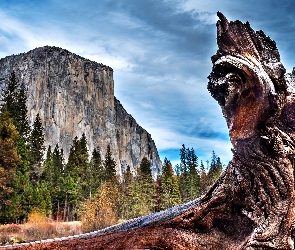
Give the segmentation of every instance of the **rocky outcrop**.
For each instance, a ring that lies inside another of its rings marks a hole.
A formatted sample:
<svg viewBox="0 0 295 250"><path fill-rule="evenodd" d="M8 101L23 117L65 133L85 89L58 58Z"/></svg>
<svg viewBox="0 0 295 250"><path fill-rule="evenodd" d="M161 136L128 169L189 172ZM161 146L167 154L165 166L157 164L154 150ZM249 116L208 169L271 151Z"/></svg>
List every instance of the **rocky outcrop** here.
<svg viewBox="0 0 295 250"><path fill-rule="evenodd" d="M88 60L61 48L45 46L22 54L9 56L0 60L0 88L3 89L10 73L14 70L19 81L25 84L28 96L27 103L29 120L31 125L38 112L43 122L46 146L54 146L58 143L67 158L72 140L76 135L79 139L84 132L87 139L90 153L95 147L99 146L103 157L108 144L110 144L113 155L117 163L117 170L120 174L129 164L132 170L139 165L142 158L146 156L152 163L153 172L156 173L162 167L155 144L149 133L136 123L135 119L129 114L125 110L118 100L114 96L114 90L113 71L110 67Z"/></svg>

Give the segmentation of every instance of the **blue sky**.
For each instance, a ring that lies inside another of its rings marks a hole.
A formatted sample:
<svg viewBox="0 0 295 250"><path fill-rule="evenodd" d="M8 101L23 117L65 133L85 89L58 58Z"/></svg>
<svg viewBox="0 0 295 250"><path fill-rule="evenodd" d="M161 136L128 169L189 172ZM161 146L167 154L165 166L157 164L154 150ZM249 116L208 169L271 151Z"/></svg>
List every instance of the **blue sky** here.
<svg viewBox="0 0 295 250"><path fill-rule="evenodd" d="M295 65L295 13L294 0L277 1L269 0L241 0L237 1L223 0L109 0L0 0L0 57L26 52L37 47L48 45L61 47L89 59L108 65L114 69L115 95L131 115L152 135L162 160L166 157L176 164L179 159L179 150L182 144L194 149L202 161L210 160L213 149L225 164L231 159L231 146L228 136L228 131L219 106L211 97L207 90L207 77L212 67L210 58L216 51L216 12L220 11L230 20L248 21L255 30L262 30L269 36L276 41L281 55L281 60L289 73Z"/></svg>

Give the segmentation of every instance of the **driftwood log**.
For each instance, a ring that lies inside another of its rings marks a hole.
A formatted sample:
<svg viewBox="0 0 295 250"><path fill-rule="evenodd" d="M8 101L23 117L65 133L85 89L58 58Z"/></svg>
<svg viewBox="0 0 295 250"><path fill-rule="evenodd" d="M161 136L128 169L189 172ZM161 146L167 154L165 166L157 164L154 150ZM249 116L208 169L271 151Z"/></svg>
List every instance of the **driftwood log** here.
<svg viewBox="0 0 295 250"><path fill-rule="evenodd" d="M233 148L233 158L220 178L203 197L198 200L178 209L176 213L174 209L161 213L145 217L113 227L105 231L64 240L52 240L48 242L15 246L9 248L50 249L207 249L294 249L293 233L294 225L294 178L295 93L292 89L295 85L295 73L286 75L275 43L261 31L255 33L248 23L243 24L239 21L229 22L222 14L218 12L217 33L218 52L212 57L213 68L209 78L208 88L213 98L217 100L221 107L228 126L231 141ZM166 215L172 213L172 218Z"/></svg>

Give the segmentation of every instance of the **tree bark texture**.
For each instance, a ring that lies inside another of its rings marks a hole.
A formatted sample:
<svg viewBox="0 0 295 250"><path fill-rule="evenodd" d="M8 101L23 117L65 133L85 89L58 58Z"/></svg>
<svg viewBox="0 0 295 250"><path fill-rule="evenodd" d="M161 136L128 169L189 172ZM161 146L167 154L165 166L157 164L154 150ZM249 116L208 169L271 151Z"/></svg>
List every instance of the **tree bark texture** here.
<svg viewBox="0 0 295 250"><path fill-rule="evenodd" d="M216 249L294 249L294 243L292 234L294 227L294 193L295 103L294 98L295 94L292 90L295 86L294 73L287 78L275 43L261 31L255 32L248 23L244 24L240 21L230 22L220 13L218 13L217 34L218 51L212 58L213 67L209 79L208 88L213 98L217 100L221 107L228 126L231 141L233 148L233 158L219 179L204 196L187 211L169 220L156 222L145 227L124 231L119 230L115 232L81 240L73 240L40 244L37 249L54 249L60 247L64 249L75 249L82 245L87 249Z"/></svg>

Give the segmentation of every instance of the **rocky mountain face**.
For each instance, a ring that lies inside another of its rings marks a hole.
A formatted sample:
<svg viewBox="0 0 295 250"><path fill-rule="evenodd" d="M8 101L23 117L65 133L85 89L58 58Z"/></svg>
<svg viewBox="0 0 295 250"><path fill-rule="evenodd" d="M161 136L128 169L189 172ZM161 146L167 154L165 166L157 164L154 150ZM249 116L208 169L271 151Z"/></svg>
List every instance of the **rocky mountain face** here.
<svg viewBox="0 0 295 250"><path fill-rule="evenodd" d="M113 155L117 163L117 170L120 174L129 164L133 171L140 164L141 160L145 155L151 162L154 175L161 167L161 162L154 142L148 132L138 125L134 118L126 111L114 95L113 71L110 67L88 60L61 48L45 46L22 54L9 56L0 60L0 89L4 88L10 73L14 70L19 81L25 85L28 97L27 102L29 122L31 126L38 112L43 122L46 148L50 145L54 148L57 143L64 151L65 158L67 158L74 136L81 137L84 132L88 142L89 151L92 152L95 147L99 146L103 157L106 151L107 145L110 144Z"/></svg>

